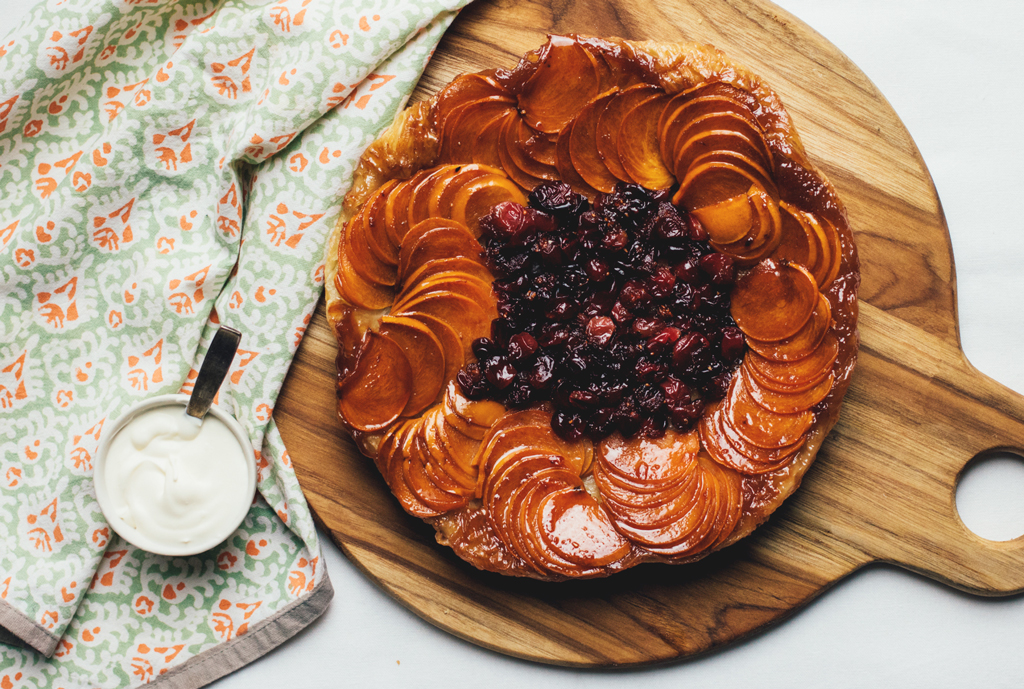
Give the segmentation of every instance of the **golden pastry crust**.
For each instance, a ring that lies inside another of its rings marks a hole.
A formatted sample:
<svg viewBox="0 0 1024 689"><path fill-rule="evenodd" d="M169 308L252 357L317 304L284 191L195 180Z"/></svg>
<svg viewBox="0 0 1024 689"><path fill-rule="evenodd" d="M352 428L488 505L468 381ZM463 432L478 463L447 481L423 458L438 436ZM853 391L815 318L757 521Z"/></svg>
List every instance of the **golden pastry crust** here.
<svg viewBox="0 0 1024 689"><path fill-rule="evenodd" d="M766 519L798 486L836 420L856 361L859 266L844 208L828 179L809 162L792 123L778 96L759 78L711 46L557 36L549 44L525 56L513 71L481 73L520 97L519 110L523 111L523 87L550 55L551 45L577 44L615 69L631 69L638 80L660 87L668 98L720 83L732 87L753 99L751 111L774 161L764 196L776 204L767 223L777 226L779 207L789 220L810 217L814 223L835 239L830 264L812 277L830 308L837 351L829 370L831 380L826 397L814 404L809 426L780 462L742 473L726 465L727 485L738 484L742 507L719 538L706 537L698 550L677 547L665 550L630 539L630 528L617 521L618 532L603 536L608 552L566 559L536 553L551 544L516 541L515 527L488 513L488 505L514 509L487 493L488 476L472 476L473 488L452 483L454 499L447 503L439 496L430 506L414 496L403 498L402 469L387 458L404 457L404 472L418 472L445 453L423 441L449 420L457 425L468 418L469 450L479 464L467 471L488 472L486 444L493 441L498 426L518 427L502 409L485 408L474 411L484 422L477 433L472 413L462 416L452 408L459 404L457 387L447 384L423 413L389 416L380 428L341 417L364 453L373 458L407 510L430 521L437 529L439 542L450 546L462 557L481 569L551 580L607 575L643 561L690 562L745 537ZM441 94L400 112L392 126L363 153L326 252L328 318L339 341L339 387L343 393L355 370L368 376L368 340L374 341L390 305L360 304L346 298L339 273L346 227L368 203L385 203L373 195L394 180L406 180L443 162L472 163L468 160L445 160ZM598 504L606 502L592 469L593 453L604 457L610 450L583 443L592 457L573 465L581 476L576 484L537 459L537 470L554 472L550 490L569 496L585 492ZM732 245L740 260L752 266L761 258ZM582 497L570 505L566 497L564 510L577 510L589 520ZM718 455L703 441L700 446L701 462ZM692 441L669 433L678 448ZM707 422L723 404L712 405L704 415ZM406 398L396 398L393 405L401 412ZM458 466L439 480L443 483L453 473L459 477ZM709 421L700 432L716 433ZM770 454L774 450L754 448L754 453ZM720 463L704 468L712 476ZM617 544L624 532L628 547ZM532 495L519 499L531 505Z"/></svg>

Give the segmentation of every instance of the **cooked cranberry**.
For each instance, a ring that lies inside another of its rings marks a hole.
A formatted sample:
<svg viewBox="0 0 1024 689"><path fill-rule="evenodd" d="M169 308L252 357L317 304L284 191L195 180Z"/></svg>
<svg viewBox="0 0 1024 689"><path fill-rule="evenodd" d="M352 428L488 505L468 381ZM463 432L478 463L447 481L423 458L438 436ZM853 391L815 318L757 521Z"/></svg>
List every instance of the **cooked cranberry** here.
<svg viewBox="0 0 1024 689"><path fill-rule="evenodd" d="M499 240L506 240L514 236L521 231L526 219L525 208L521 205L512 201L506 201L495 205L489 213L488 226Z"/></svg>
<svg viewBox="0 0 1024 689"><path fill-rule="evenodd" d="M565 257L558 240L553 237L546 236L538 239L535 250L545 264L553 266L563 265Z"/></svg>
<svg viewBox="0 0 1024 689"><path fill-rule="evenodd" d="M501 354L501 349L489 338L482 337L477 339L472 342L472 350L475 357L481 361Z"/></svg>
<svg viewBox="0 0 1024 689"><path fill-rule="evenodd" d="M721 349L723 358L729 361L735 360L741 357L744 351L744 338L742 332L736 326L730 326L722 329L721 334Z"/></svg>
<svg viewBox="0 0 1024 689"><path fill-rule="evenodd" d="M636 364L635 373L637 380L643 383L652 383L664 379L668 372L667 366L646 360L642 360Z"/></svg>
<svg viewBox="0 0 1024 689"><path fill-rule="evenodd" d="M604 316L598 316L590 319L587 324L586 329L587 336L598 345L603 346L607 344L612 338L615 332L615 323L611 318Z"/></svg>
<svg viewBox="0 0 1024 689"><path fill-rule="evenodd" d="M590 280L598 283L603 282L609 278L609 267L607 262L598 257L594 257L587 261L585 267L586 273Z"/></svg>
<svg viewBox="0 0 1024 689"><path fill-rule="evenodd" d="M571 391L569 398L570 405L581 408L587 408L595 406L599 401L596 395L588 391L582 390Z"/></svg>
<svg viewBox="0 0 1024 689"><path fill-rule="evenodd" d="M477 363L473 362L460 370L456 377L456 379L464 395L470 399L476 400L485 398L489 390L488 383L485 378Z"/></svg>
<svg viewBox="0 0 1024 689"><path fill-rule="evenodd" d="M560 237L560 246L567 261L575 260L578 254L580 247L580 243L577 236L571 234L567 234Z"/></svg>
<svg viewBox="0 0 1024 689"><path fill-rule="evenodd" d="M725 371L714 376L703 385L701 389L703 394L712 401L720 400L725 396L732 378L732 371Z"/></svg>
<svg viewBox="0 0 1024 689"><path fill-rule="evenodd" d="M663 436L668 424L668 419L661 415L657 415L645 419L638 433L643 437L651 439L659 438Z"/></svg>
<svg viewBox="0 0 1024 689"><path fill-rule="evenodd" d="M635 320L632 326L632 331L641 337L646 338L650 338L658 332L664 327L664 322L655 318L648 318L642 317Z"/></svg>
<svg viewBox="0 0 1024 689"><path fill-rule="evenodd" d="M706 230L700 222L692 215L688 215L687 218L689 225L689 233L691 240L699 242L707 241L709 237Z"/></svg>
<svg viewBox="0 0 1024 689"><path fill-rule="evenodd" d="M558 299L546 314L547 318L557 321L563 321L568 320L574 316L579 310L579 305L567 299Z"/></svg>
<svg viewBox="0 0 1024 689"><path fill-rule="evenodd" d="M537 351L538 347L537 341L529 332L522 332L514 335L510 338L507 349L509 357L512 361L517 362L530 357Z"/></svg>
<svg viewBox="0 0 1024 689"><path fill-rule="evenodd" d="M618 323L627 323L633 319L633 314L620 302L616 302L613 306L611 312L612 318Z"/></svg>
<svg viewBox="0 0 1024 689"><path fill-rule="evenodd" d="M672 363L674 368L678 371L683 371L687 369L700 352L704 351L709 345L709 341L702 333L692 332L681 337L676 343L672 353Z"/></svg>
<svg viewBox="0 0 1024 689"><path fill-rule="evenodd" d="M662 388L666 402L671 406L689 402L692 396L692 389L685 383L674 377L669 377L662 382Z"/></svg>
<svg viewBox="0 0 1024 689"><path fill-rule="evenodd" d="M585 197L572 191L569 185L560 181L550 181L542 184L535 188L529 195L529 202L531 206L547 213L564 218L579 215L586 207L588 203Z"/></svg>
<svg viewBox="0 0 1024 689"><path fill-rule="evenodd" d="M616 425L623 436L628 438L634 436L640 428L642 423L642 418L639 412L632 408L624 408L620 407L614 416Z"/></svg>
<svg viewBox="0 0 1024 689"><path fill-rule="evenodd" d="M511 384L516 376L517 372L512 364L502 357L497 357L488 361L484 367L484 374L488 382L498 390L503 390Z"/></svg>
<svg viewBox="0 0 1024 689"><path fill-rule="evenodd" d="M687 259L677 264L674 268L674 274L680 282L690 285L694 285L700 283L703 277L697 263L693 260Z"/></svg>
<svg viewBox="0 0 1024 689"><path fill-rule="evenodd" d="M588 433L598 439L602 438L611 433L614 427L614 410L609 407L603 407L590 412L586 419Z"/></svg>
<svg viewBox="0 0 1024 689"><path fill-rule="evenodd" d="M558 411L552 417L551 425L556 434L565 439L570 440L575 440L581 438L586 428L582 418L579 414Z"/></svg>
<svg viewBox="0 0 1024 689"><path fill-rule="evenodd" d="M671 269L666 266L658 266L648 282L650 291L655 298L662 299L667 297L673 293L673 289L676 281L676 277Z"/></svg>
<svg viewBox="0 0 1024 689"><path fill-rule="evenodd" d="M666 209L664 208L660 209L658 214L654 221L653 226L654 231L659 238L674 243L689 236L689 229L685 220L670 206Z"/></svg>
<svg viewBox="0 0 1024 689"><path fill-rule="evenodd" d="M542 329L538 342L542 347L549 348L563 346L568 339L569 333L568 328L555 324L551 324Z"/></svg>
<svg viewBox="0 0 1024 689"><path fill-rule="evenodd" d="M513 408L522 408L528 406L534 399L536 395L534 388L528 383L520 378L517 378L509 388L505 401L506 405Z"/></svg>
<svg viewBox="0 0 1024 689"><path fill-rule="evenodd" d="M620 251L626 248L629 241L629 236L625 230L619 229L613 229L606 233L602 239L602 247L611 252L615 252Z"/></svg>
<svg viewBox="0 0 1024 689"><path fill-rule="evenodd" d="M736 272L733 258L725 254L717 253L712 253L704 256L700 259L699 264L700 269L705 272L716 285L729 286L733 284L736 276Z"/></svg>
<svg viewBox="0 0 1024 689"><path fill-rule="evenodd" d="M674 424L680 428L685 429L700 419L704 411L704 403L700 398L686 403L669 406L670 415Z"/></svg>
<svg viewBox="0 0 1024 689"><path fill-rule="evenodd" d="M663 328L655 335L647 340L646 346L649 352L653 354L660 354L667 351L681 337L681 331L677 328L669 326Z"/></svg>
<svg viewBox="0 0 1024 689"><path fill-rule="evenodd" d="M526 375L527 380L531 386L537 389L544 389L548 387L552 380L556 363L553 357L546 353L541 353L536 358L532 366L529 370Z"/></svg>
<svg viewBox="0 0 1024 689"><path fill-rule="evenodd" d="M639 280L634 279L626 282L620 294L620 299L625 306L632 310L638 310L650 305L651 297L650 293L644 283Z"/></svg>
<svg viewBox="0 0 1024 689"><path fill-rule="evenodd" d="M636 406L643 413L647 415L653 414L661 407L664 402L664 394L660 386L649 384L639 387L635 394Z"/></svg>

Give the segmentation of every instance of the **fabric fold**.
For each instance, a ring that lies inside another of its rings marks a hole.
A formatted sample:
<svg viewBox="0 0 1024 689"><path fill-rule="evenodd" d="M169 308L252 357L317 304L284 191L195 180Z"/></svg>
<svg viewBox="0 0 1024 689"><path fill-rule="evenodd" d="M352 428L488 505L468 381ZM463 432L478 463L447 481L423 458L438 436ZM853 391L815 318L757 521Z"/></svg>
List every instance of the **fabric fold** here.
<svg viewBox="0 0 1024 689"><path fill-rule="evenodd" d="M259 655L294 633L325 609L332 589L320 563L317 533L272 415L276 398L323 287L323 248L359 154L404 104L438 41L464 2L286 0L261 6L232 1L141 4L102 0L88 3L40 3L0 47L0 347L0 518L5 525L0 555L0 625L48 658L9 645L0 648L0 675L19 674L43 687L59 678L68 685L129 686L174 673L169 686L198 686ZM221 322L243 331L241 347L216 402L235 415L249 432L258 466L258 497L241 528L221 546L195 558L165 558L134 549L111 532L95 502L91 465L105 426L138 399L191 388L213 333ZM234 650L222 666L209 659L227 644Z"/></svg>

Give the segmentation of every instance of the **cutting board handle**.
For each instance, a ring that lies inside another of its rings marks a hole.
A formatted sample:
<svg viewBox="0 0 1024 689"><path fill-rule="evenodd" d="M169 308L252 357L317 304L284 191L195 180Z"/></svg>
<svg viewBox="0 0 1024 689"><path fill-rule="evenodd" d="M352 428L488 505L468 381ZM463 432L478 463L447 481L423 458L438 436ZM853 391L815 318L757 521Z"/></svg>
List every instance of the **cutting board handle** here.
<svg viewBox="0 0 1024 689"><path fill-rule="evenodd" d="M970 592L982 595L1004 595L1024 591L1024 537L1004 542L989 541L971 532L959 517L955 502L956 487L965 468L976 458L1001 450L1024 454L1024 397L979 372L967 360L957 344L932 336L878 309L862 304L860 324L862 354L844 413L858 415L857 427L876 429L858 451L842 458L842 469L829 491L852 515L831 527L832 532L873 559L895 563Z"/></svg>

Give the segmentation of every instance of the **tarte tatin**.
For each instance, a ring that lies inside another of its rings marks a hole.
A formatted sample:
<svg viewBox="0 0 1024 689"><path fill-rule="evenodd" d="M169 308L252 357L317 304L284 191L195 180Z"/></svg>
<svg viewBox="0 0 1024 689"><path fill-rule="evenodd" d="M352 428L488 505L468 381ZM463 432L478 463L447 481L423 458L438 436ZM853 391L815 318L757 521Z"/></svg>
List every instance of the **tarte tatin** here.
<svg viewBox="0 0 1024 689"><path fill-rule="evenodd" d="M838 415L857 356L858 261L845 211L828 179L810 163L779 97L760 79L709 46L555 36L512 68L460 75L431 99L408 107L362 157L327 251L327 314L338 341L338 416L408 513L432 523L440 542L480 569L547 580L604 576L643 562L683 563L697 560L750 534L796 489Z"/></svg>

